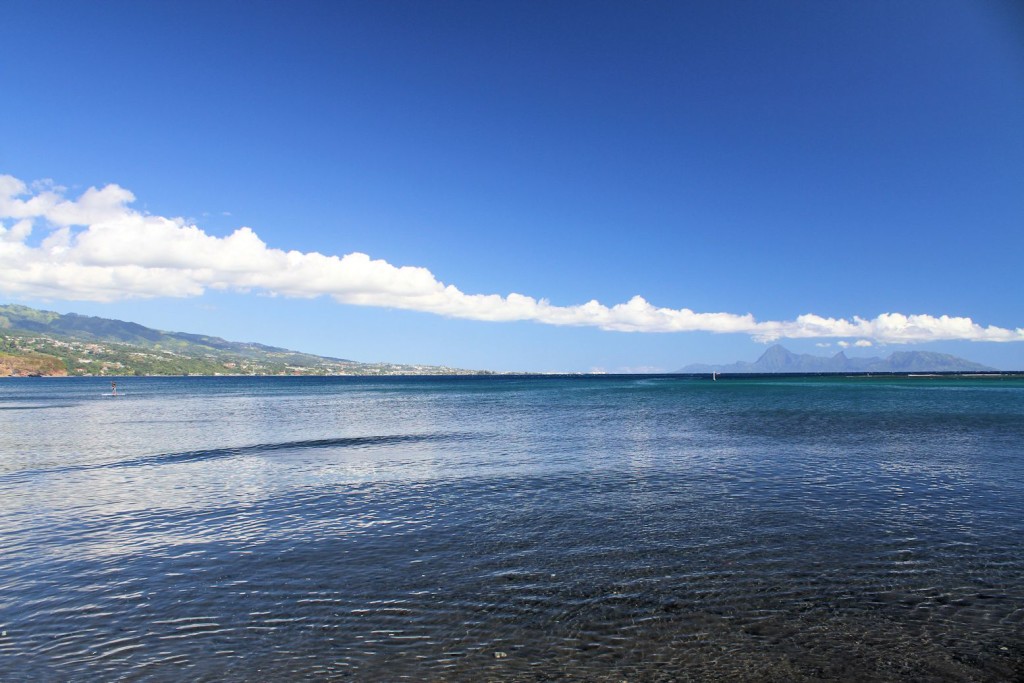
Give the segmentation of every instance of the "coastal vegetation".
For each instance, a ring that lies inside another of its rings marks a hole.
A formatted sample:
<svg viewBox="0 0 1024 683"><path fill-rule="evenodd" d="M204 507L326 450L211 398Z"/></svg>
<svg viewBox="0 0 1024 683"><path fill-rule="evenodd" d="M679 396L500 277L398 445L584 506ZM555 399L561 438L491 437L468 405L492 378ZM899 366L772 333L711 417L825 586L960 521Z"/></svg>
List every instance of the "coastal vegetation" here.
<svg viewBox="0 0 1024 683"><path fill-rule="evenodd" d="M486 374L475 371L439 366L386 363L367 363L321 356L253 343L231 342L217 337L155 330L135 323L74 314L62 314L15 305L0 305L0 376L65 375L90 376L161 375L396 375Z"/></svg>
<svg viewBox="0 0 1024 683"><path fill-rule="evenodd" d="M37 353L33 352L17 354L0 351L0 376L62 376L67 375L66 365L61 359L51 355Z"/></svg>

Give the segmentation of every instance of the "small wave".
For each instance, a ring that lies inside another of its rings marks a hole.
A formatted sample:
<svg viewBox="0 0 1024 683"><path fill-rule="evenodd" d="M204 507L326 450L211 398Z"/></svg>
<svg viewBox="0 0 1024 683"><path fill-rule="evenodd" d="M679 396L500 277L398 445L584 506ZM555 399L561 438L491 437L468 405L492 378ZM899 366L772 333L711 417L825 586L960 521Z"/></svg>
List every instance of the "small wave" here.
<svg viewBox="0 0 1024 683"><path fill-rule="evenodd" d="M134 467L235 457L245 455L271 453L275 451L338 448L365 448L398 444L450 440L454 435L445 434L424 434L422 435L397 435L335 438L268 443L237 447L198 450L175 453L160 454L96 466L107 468Z"/></svg>
<svg viewBox="0 0 1024 683"><path fill-rule="evenodd" d="M34 410L42 410L54 408L63 408L74 407L79 404L73 403L54 403L56 404L36 405L0 405L0 411Z"/></svg>
<svg viewBox="0 0 1024 683"><path fill-rule="evenodd" d="M205 449L172 453L164 453L105 463L71 465L22 471L0 475L0 482L20 480L48 474L61 474L84 471L155 466L179 463L231 458L247 455L256 455L276 452L313 449L350 448L368 448L413 443L450 441L468 438L467 434L438 433L434 434L383 435L379 436L347 437L291 441L223 448Z"/></svg>

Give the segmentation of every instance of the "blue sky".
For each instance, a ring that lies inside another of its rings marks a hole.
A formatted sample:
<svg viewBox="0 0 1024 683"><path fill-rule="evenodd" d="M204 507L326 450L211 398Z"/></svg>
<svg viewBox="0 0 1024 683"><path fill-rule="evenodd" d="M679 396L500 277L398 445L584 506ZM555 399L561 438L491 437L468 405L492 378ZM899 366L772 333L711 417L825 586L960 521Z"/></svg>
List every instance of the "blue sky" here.
<svg viewBox="0 0 1024 683"><path fill-rule="evenodd" d="M364 361L415 362L501 370L582 371L674 370L689 363L753 360L773 341L804 353L870 355L917 349L952 353L1007 369L1024 369L1024 311L1019 256L1024 250L1024 10L1015 2L180 2L22 2L5 1L0 31L0 175L0 301L137 321L161 329L198 332Z"/></svg>

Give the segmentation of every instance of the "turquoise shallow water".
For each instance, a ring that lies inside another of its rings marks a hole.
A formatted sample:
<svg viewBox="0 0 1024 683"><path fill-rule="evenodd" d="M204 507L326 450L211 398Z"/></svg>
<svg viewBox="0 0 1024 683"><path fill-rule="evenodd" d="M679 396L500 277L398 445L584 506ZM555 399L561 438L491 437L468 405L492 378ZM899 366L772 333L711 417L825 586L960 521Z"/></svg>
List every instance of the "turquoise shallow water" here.
<svg viewBox="0 0 1024 683"><path fill-rule="evenodd" d="M0 381L0 681L355 680L517 681L820 680L1024 680L1024 380L986 378L770 378L721 380L658 377L596 378L124 378L118 399L104 396L110 382L81 378Z"/></svg>

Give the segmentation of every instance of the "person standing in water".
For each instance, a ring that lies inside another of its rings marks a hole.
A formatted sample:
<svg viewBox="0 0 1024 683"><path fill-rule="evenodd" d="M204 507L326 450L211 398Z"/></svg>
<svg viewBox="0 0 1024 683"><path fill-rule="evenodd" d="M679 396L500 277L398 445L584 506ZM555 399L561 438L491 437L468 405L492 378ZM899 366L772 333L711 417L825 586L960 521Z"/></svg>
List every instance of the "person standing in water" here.
<svg viewBox="0 0 1024 683"><path fill-rule="evenodd" d="M111 383L112 395L115 396L117 395L117 388L116 381L112 381Z"/></svg>

